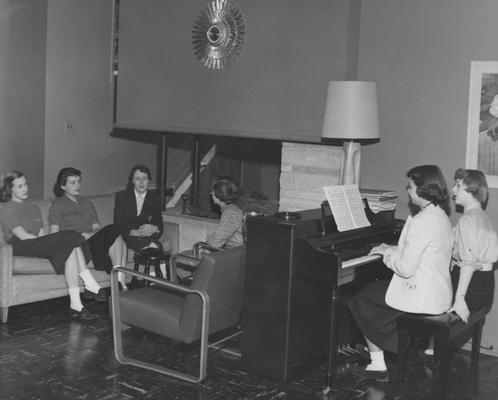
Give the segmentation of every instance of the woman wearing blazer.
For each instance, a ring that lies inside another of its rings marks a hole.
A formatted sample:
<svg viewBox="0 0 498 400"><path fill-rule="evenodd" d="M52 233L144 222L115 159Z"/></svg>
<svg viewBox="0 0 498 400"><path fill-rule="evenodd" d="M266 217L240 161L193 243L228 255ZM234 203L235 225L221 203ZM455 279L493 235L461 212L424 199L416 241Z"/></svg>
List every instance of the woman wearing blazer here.
<svg viewBox="0 0 498 400"><path fill-rule="evenodd" d="M425 165L414 168L407 172L408 182L407 190L410 201L419 211L412 217L408 217L402 232L397 246L382 244L372 249L371 253L381 254L385 265L394 272L391 281L377 281L368 285L347 302L353 316L365 337L370 354L371 362L361 374L365 377L383 381L388 379L383 350L397 351L397 335L396 320L404 312L428 314L440 314L450 309L452 298L452 287L449 269L453 244L452 227L448 218L449 210L449 192L445 181L439 168L433 165Z"/></svg>
<svg viewBox="0 0 498 400"><path fill-rule="evenodd" d="M128 179L128 188L116 194L114 213L114 223L120 227L123 237L129 249L138 250L148 247L162 248L159 239L163 232L163 226L160 197L154 192L147 189L151 178L151 173L148 167L139 163L131 169Z"/></svg>

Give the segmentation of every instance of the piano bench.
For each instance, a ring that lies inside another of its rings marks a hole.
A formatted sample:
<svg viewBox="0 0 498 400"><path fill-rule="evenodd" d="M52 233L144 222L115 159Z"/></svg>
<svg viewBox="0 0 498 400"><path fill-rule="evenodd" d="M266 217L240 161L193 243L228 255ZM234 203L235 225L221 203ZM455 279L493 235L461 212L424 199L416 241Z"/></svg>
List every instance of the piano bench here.
<svg viewBox="0 0 498 400"><path fill-rule="evenodd" d="M406 356L409 333L420 334L426 337L434 337L434 341L435 345L434 350L435 359L439 357L439 384L441 392L445 394L449 373L449 364L452 340L459 335L466 332L472 331L471 368L471 381L476 383L478 375L478 368L482 331L485 320L486 312L486 308L484 307L475 311L470 314L468 324L462 321L459 316L453 313L445 313L440 315L404 314L398 319L397 325L399 333L398 352L398 383L402 383Z"/></svg>

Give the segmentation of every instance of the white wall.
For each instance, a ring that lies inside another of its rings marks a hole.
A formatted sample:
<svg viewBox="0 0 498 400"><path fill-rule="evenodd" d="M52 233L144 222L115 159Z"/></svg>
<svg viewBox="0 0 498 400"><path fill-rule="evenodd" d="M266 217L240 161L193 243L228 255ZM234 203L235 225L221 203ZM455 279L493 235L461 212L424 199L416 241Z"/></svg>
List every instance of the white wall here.
<svg viewBox="0 0 498 400"><path fill-rule="evenodd" d="M47 21L46 72L46 92L44 196L52 198L52 187L58 171L65 166L73 166L83 171L83 194L88 195L105 193L124 187L129 170L135 164L139 162L147 164L155 174L156 166L156 148L152 145L110 137L111 125L111 50L113 0L48 0ZM70 121L73 128L65 131L65 121Z"/></svg>
<svg viewBox="0 0 498 400"><path fill-rule="evenodd" d="M43 187L44 145L44 100L45 56L46 1L14 0L0 0L0 174L13 169L19 170L25 173L29 182L31 196L38 197L42 195Z"/></svg>
<svg viewBox="0 0 498 400"><path fill-rule="evenodd" d="M401 217L408 215L405 172L417 164L439 164L451 186L455 168L465 167L465 157L470 70L470 60L498 60L498 26L496 19L498 4L497 0L377 0L363 2L362 9L359 66L359 80L375 80L377 86L381 131L381 142L362 148L362 182L369 187L378 187L397 190L400 194L397 213ZM489 347L494 354L498 356L498 285L494 307L488 317L483 336L483 346ZM487 212L498 229L498 190L491 190ZM455 223L458 215L453 213L452 219Z"/></svg>

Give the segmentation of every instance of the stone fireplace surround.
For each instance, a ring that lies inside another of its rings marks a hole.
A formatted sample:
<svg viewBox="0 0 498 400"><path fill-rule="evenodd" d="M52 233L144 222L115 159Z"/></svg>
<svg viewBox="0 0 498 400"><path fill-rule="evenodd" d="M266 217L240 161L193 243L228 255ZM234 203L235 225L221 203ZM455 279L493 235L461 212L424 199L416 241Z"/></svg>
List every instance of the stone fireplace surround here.
<svg viewBox="0 0 498 400"><path fill-rule="evenodd" d="M282 150L280 180L279 211L296 211L308 209L319 208L325 197L322 187L330 185L339 185L340 166L342 154L342 147L317 144L310 144L282 142Z"/></svg>

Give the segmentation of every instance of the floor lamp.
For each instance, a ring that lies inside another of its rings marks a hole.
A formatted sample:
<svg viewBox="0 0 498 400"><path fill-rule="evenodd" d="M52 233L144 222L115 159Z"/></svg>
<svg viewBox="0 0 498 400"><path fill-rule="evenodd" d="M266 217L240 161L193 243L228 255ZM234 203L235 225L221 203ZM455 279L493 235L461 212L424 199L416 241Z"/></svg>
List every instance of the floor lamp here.
<svg viewBox="0 0 498 400"><path fill-rule="evenodd" d="M322 142L332 144L343 143L343 152L340 175L340 185L359 184L360 172L361 144L370 143L379 141L379 129L376 90L376 84L372 82L358 81L329 81L322 133Z"/></svg>

